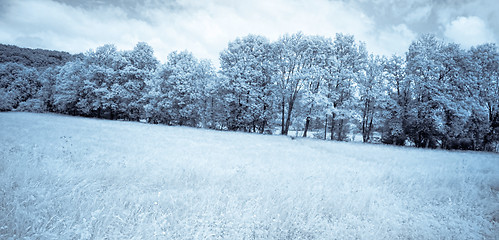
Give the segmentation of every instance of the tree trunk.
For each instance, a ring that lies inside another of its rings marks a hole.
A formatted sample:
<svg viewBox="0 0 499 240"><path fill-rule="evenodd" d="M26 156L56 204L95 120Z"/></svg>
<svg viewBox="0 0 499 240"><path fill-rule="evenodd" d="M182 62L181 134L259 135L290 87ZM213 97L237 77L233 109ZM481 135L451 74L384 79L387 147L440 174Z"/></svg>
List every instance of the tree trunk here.
<svg viewBox="0 0 499 240"><path fill-rule="evenodd" d="M344 119L341 119L339 122L337 132L338 130L337 136L337 140L339 141L343 141L343 133L344 123Z"/></svg>
<svg viewBox="0 0 499 240"><path fill-rule="evenodd" d="M281 103L281 110L282 108L281 115L281 135L287 135L287 130L285 133L285 105L284 96Z"/></svg>
<svg viewBox="0 0 499 240"><path fill-rule="evenodd" d="M334 132L335 128L334 130L335 120L335 113L332 114L331 129L331 134L330 139L333 140L334 140Z"/></svg>
<svg viewBox="0 0 499 240"><path fill-rule="evenodd" d="M263 134L264 132L264 131L266 124L267 120L265 116L266 116L267 110L267 104L264 103L263 106L263 115L260 126L258 127L259 133Z"/></svg>
<svg viewBox="0 0 499 240"><path fill-rule="evenodd" d="M363 137L363 142L369 142L371 139L373 124L374 112L370 111L369 111L365 113L365 117L364 117L362 129Z"/></svg>
<svg viewBox="0 0 499 240"><path fill-rule="evenodd" d="M369 137L368 136L366 126L366 120L364 117L362 124L362 131L363 141L364 143L367 142Z"/></svg>
<svg viewBox="0 0 499 240"><path fill-rule="evenodd" d="M367 127L368 117L368 100L364 101L364 108L362 112L363 116L362 117L362 133L363 141L364 143L368 141Z"/></svg>
<svg viewBox="0 0 499 240"><path fill-rule="evenodd" d="M260 130L259 129L260 134L263 134L264 133L266 124L266 120L265 119L262 123Z"/></svg>
<svg viewBox="0 0 499 240"><path fill-rule="evenodd" d="M368 132L368 140L370 140L372 134L373 124L374 113L373 112L369 123Z"/></svg>
<svg viewBox="0 0 499 240"><path fill-rule="evenodd" d="M325 123L324 134L324 140L326 140L327 136L327 131L328 121L328 117L326 113Z"/></svg>
<svg viewBox="0 0 499 240"><path fill-rule="evenodd" d="M309 126L310 121L310 117L308 117L307 116L306 121L304 132L303 137L307 137L307 133Z"/></svg>
<svg viewBox="0 0 499 240"><path fill-rule="evenodd" d="M289 131L290 121L291 116L294 104L294 99L291 99L288 104L288 109L285 125L285 130L284 128L285 134L283 135L287 135Z"/></svg>

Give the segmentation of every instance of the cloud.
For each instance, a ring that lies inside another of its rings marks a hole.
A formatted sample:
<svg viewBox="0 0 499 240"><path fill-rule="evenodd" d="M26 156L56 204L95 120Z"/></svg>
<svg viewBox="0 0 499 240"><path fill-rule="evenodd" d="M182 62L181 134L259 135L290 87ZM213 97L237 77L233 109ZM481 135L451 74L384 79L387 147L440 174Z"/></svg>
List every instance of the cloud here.
<svg viewBox="0 0 499 240"><path fill-rule="evenodd" d="M374 49L374 53L388 56L393 54L402 55L406 52L411 43L418 35L411 30L404 24L399 24L401 25L394 26L379 32L378 37L370 43L373 44L367 44L368 48Z"/></svg>
<svg viewBox="0 0 499 240"><path fill-rule="evenodd" d="M445 37L452 41L460 44L464 47L468 48L475 45L491 42L495 42L494 35L492 31L488 27L484 21L478 17L474 16L468 17L459 17L453 21L446 25L444 33Z"/></svg>
<svg viewBox="0 0 499 240"><path fill-rule="evenodd" d="M171 51L187 49L199 57L212 59L216 64L219 52L226 47L228 42L251 33L263 35L273 40L284 34L302 31L306 34L315 34L334 37L337 32L352 34L364 41L369 40L374 26L373 21L357 9L343 2L326 0L308 1L303 0L247 1L212 0L206 1L180 0L173 3L161 4L157 1L146 1L134 6L134 12L130 12L130 1L117 1L106 4L100 1L93 1L91 5L73 1L29 0L12 1L1 15L0 31L4 33L0 38L1 42L28 47L37 47L69 51L73 53L81 52L108 43L115 43L119 49L130 49L138 41L148 42L155 50L157 57L164 62Z"/></svg>
<svg viewBox="0 0 499 240"><path fill-rule="evenodd" d="M457 12L467 10L460 5L447 9L430 0L390 1L356 0L271 0L236 1L230 0L174 0L170 1L154 0L116 0L112 1L90 0L86 1L68 0L0 0L0 42L27 47L34 47L68 51L72 53L84 52L107 43L113 43L120 49L131 49L139 41L147 42L153 47L159 60L165 63L168 53L177 50L187 50L192 52L199 58L208 58L218 65L218 55L226 47L228 42L249 34L260 34L274 41L284 34L301 31L306 34L334 37L336 33L353 34L357 40L366 42L369 51L380 54L403 54L419 30L437 29L441 25L450 39L457 39L454 33L460 24L452 22ZM494 15L489 19L476 14L485 22L485 26L490 26L495 34ZM487 0L471 0L474 6ZM490 37L484 27L485 36Z"/></svg>
<svg viewBox="0 0 499 240"><path fill-rule="evenodd" d="M406 17L404 19L406 22L413 23L422 21L426 21L429 17L431 13L432 9L432 7L431 5L427 5L425 6L416 8L408 13Z"/></svg>
<svg viewBox="0 0 499 240"><path fill-rule="evenodd" d="M341 2L331 2L326 0L310 1L287 1L283 0L269 1L264 0L239 2L229 1L212 1L204 2L184 0L180 2L179 10L169 13L164 9L149 10L149 15L161 29L170 31L170 35L176 35L169 42L177 42L177 48L183 49L184 47L192 51L198 56L217 59L219 52L225 48L228 42L251 33L265 36L272 40L276 40L283 34L301 31L307 34L321 35L334 37L337 32L352 34L356 36L367 36L372 29L372 21L361 12Z"/></svg>
<svg viewBox="0 0 499 240"><path fill-rule="evenodd" d="M133 48L136 42L141 40L141 36L150 36L152 29L145 22L134 19L127 18L127 14L121 9L116 7L105 7L93 9L86 9L75 7L61 3L45 0L24 0L20 1L12 1L9 7L1 17L0 27L7 34L0 36L0 41L7 43L28 47L36 47L68 51L74 53L83 52L89 49L97 47L107 43L115 43L118 47L127 48ZM38 39L40 40L33 45L33 39Z"/></svg>

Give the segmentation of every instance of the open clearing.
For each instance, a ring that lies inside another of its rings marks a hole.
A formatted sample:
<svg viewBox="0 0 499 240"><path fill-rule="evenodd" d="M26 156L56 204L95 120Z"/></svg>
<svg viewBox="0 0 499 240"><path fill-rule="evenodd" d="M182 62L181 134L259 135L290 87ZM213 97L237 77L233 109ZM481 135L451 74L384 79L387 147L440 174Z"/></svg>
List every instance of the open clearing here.
<svg viewBox="0 0 499 240"><path fill-rule="evenodd" d="M499 239L499 153L455 152L353 143L347 143L250 134L82 118L57 115L9 112L0 114L0 239L261 239Z"/></svg>

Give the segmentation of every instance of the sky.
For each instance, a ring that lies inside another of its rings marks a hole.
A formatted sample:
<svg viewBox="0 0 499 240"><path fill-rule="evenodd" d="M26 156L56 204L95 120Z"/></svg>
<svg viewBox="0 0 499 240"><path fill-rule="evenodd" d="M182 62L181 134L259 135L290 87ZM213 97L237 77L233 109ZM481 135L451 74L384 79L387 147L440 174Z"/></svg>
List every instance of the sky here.
<svg viewBox="0 0 499 240"><path fill-rule="evenodd" d="M413 40L423 33L433 33L444 41L457 43L465 48L484 43L499 43L499 1L495 0L203 0L4 0L0 0L0 43L32 48L39 48L79 53L94 49L105 44L114 44L119 50L130 50L139 42L145 42L152 46L158 59L162 62L166 62L168 54L173 51L189 50L197 57L210 60L217 66L219 54L229 42L249 34L263 35L272 41L287 33L295 33L299 31L309 35L319 35L334 38L336 33L353 34L355 39L365 43L369 52L382 55L404 54Z"/></svg>

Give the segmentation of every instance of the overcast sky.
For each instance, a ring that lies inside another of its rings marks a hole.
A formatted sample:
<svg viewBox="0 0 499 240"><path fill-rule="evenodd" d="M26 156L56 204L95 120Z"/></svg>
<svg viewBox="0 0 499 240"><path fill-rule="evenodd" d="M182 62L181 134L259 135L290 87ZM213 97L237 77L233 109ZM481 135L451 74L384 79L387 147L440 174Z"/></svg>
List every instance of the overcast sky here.
<svg viewBox="0 0 499 240"><path fill-rule="evenodd" d="M442 39L460 44L465 48L487 42L497 43L499 39L499 1L495 0L286 0L176 0L168 1L148 0L0 0L0 43L17 45L23 47L38 48L67 51L71 53L85 52L108 43L114 44L121 50L132 49L137 42L146 42L154 48L156 55L161 62L166 62L166 56L173 50L189 50L199 58L208 58L218 65L218 54L226 47L228 42L251 33L265 36L271 40L277 40L282 34L301 31L306 34L319 35L333 37L338 32L355 35L356 40L365 42L369 51L376 54L404 54L412 40L422 33L434 33Z"/></svg>

